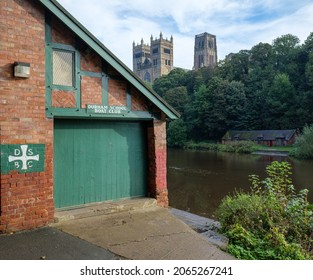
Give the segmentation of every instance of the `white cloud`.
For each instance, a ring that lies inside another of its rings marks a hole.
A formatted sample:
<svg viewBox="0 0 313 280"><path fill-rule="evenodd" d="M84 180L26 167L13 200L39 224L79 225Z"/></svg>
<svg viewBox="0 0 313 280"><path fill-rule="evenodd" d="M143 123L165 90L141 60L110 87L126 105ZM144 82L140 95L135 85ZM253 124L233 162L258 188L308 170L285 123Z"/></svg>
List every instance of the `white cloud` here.
<svg viewBox="0 0 313 280"><path fill-rule="evenodd" d="M313 22L313 3L309 0L258 0L180 0L91 0L87 1L79 0L60 0L58 1L98 38L116 55L127 65L132 69L132 41L139 42L143 38L145 42L149 42L151 34L155 37L162 31L165 37L174 36L174 66L192 69L193 62L194 35L205 32L217 35L218 58L223 59L229 52L237 52L242 49L250 49L254 45L260 42L270 42L279 36L289 33L298 36L303 42L312 30Z"/></svg>

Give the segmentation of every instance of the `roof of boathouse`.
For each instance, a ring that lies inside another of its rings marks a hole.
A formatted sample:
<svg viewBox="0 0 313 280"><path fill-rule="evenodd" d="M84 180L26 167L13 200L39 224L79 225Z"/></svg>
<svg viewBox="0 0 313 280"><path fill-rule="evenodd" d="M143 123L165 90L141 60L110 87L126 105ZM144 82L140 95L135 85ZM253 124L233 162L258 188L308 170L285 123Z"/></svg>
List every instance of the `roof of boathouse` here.
<svg viewBox="0 0 313 280"><path fill-rule="evenodd" d="M225 140L246 140L259 141L257 140L269 141L279 139L290 140L294 135L297 131L296 129L291 130L241 130L243 131L237 130L231 130L226 133L223 137L222 139Z"/></svg>

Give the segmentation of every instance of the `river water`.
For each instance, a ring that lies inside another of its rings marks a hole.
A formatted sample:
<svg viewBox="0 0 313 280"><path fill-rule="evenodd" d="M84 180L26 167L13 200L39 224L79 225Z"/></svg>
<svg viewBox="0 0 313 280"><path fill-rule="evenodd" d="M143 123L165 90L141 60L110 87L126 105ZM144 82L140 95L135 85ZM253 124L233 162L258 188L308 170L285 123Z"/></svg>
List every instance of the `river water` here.
<svg viewBox="0 0 313 280"><path fill-rule="evenodd" d="M248 175L254 174L259 175L261 179L265 179L265 167L275 160L280 161L288 161L292 166L292 177L294 186L299 190L305 188L309 189L309 201L313 204L313 161L300 160L296 160L286 157L251 155L244 155L240 154L203 151L168 150L168 180L169 202L170 206L176 208L206 217L215 218L214 213L221 201L223 197L234 192L236 190L250 190L250 184Z"/></svg>

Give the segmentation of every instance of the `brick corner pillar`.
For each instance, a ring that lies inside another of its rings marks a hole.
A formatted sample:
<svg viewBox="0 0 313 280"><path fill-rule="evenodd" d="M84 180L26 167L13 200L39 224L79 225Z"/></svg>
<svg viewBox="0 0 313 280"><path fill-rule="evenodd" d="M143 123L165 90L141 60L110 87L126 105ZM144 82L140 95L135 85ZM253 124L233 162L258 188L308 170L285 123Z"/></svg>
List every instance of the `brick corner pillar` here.
<svg viewBox="0 0 313 280"><path fill-rule="evenodd" d="M149 176L148 180L149 188L149 196L156 198L158 205L164 207L168 207L169 202L168 201L167 178L167 158L166 135L166 121L164 113L161 120L155 120L151 122L148 128L148 144Z"/></svg>
<svg viewBox="0 0 313 280"><path fill-rule="evenodd" d="M0 145L1 152L0 181L0 232L15 232L45 226L54 220L53 175L53 120L46 118L45 49L45 10L39 1L32 1L0 0L0 24L1 28L0 37L0 101L1 105L0 128ZM13 67L15 61L30 63L30 77L22 79L13 75Z"/></svg>

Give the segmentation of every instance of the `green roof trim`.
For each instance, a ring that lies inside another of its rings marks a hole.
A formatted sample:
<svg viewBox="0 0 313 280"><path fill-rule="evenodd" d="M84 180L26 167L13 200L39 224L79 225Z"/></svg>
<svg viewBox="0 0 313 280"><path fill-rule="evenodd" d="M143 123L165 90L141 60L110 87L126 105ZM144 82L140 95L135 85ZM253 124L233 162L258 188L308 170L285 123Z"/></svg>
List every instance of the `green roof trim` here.
<svg viewBox="0 0 313 280"><path fill-rule="evenodd" d="M82 40L115 69L130 83L143 94L169 118L172 120L179 118L180 114L173 108L155 92L147 87L133 72L108 49L90 32L79 22L62 6L58 2L54 0L39 0L47 9L59 19L69 28Z"/></svg>

